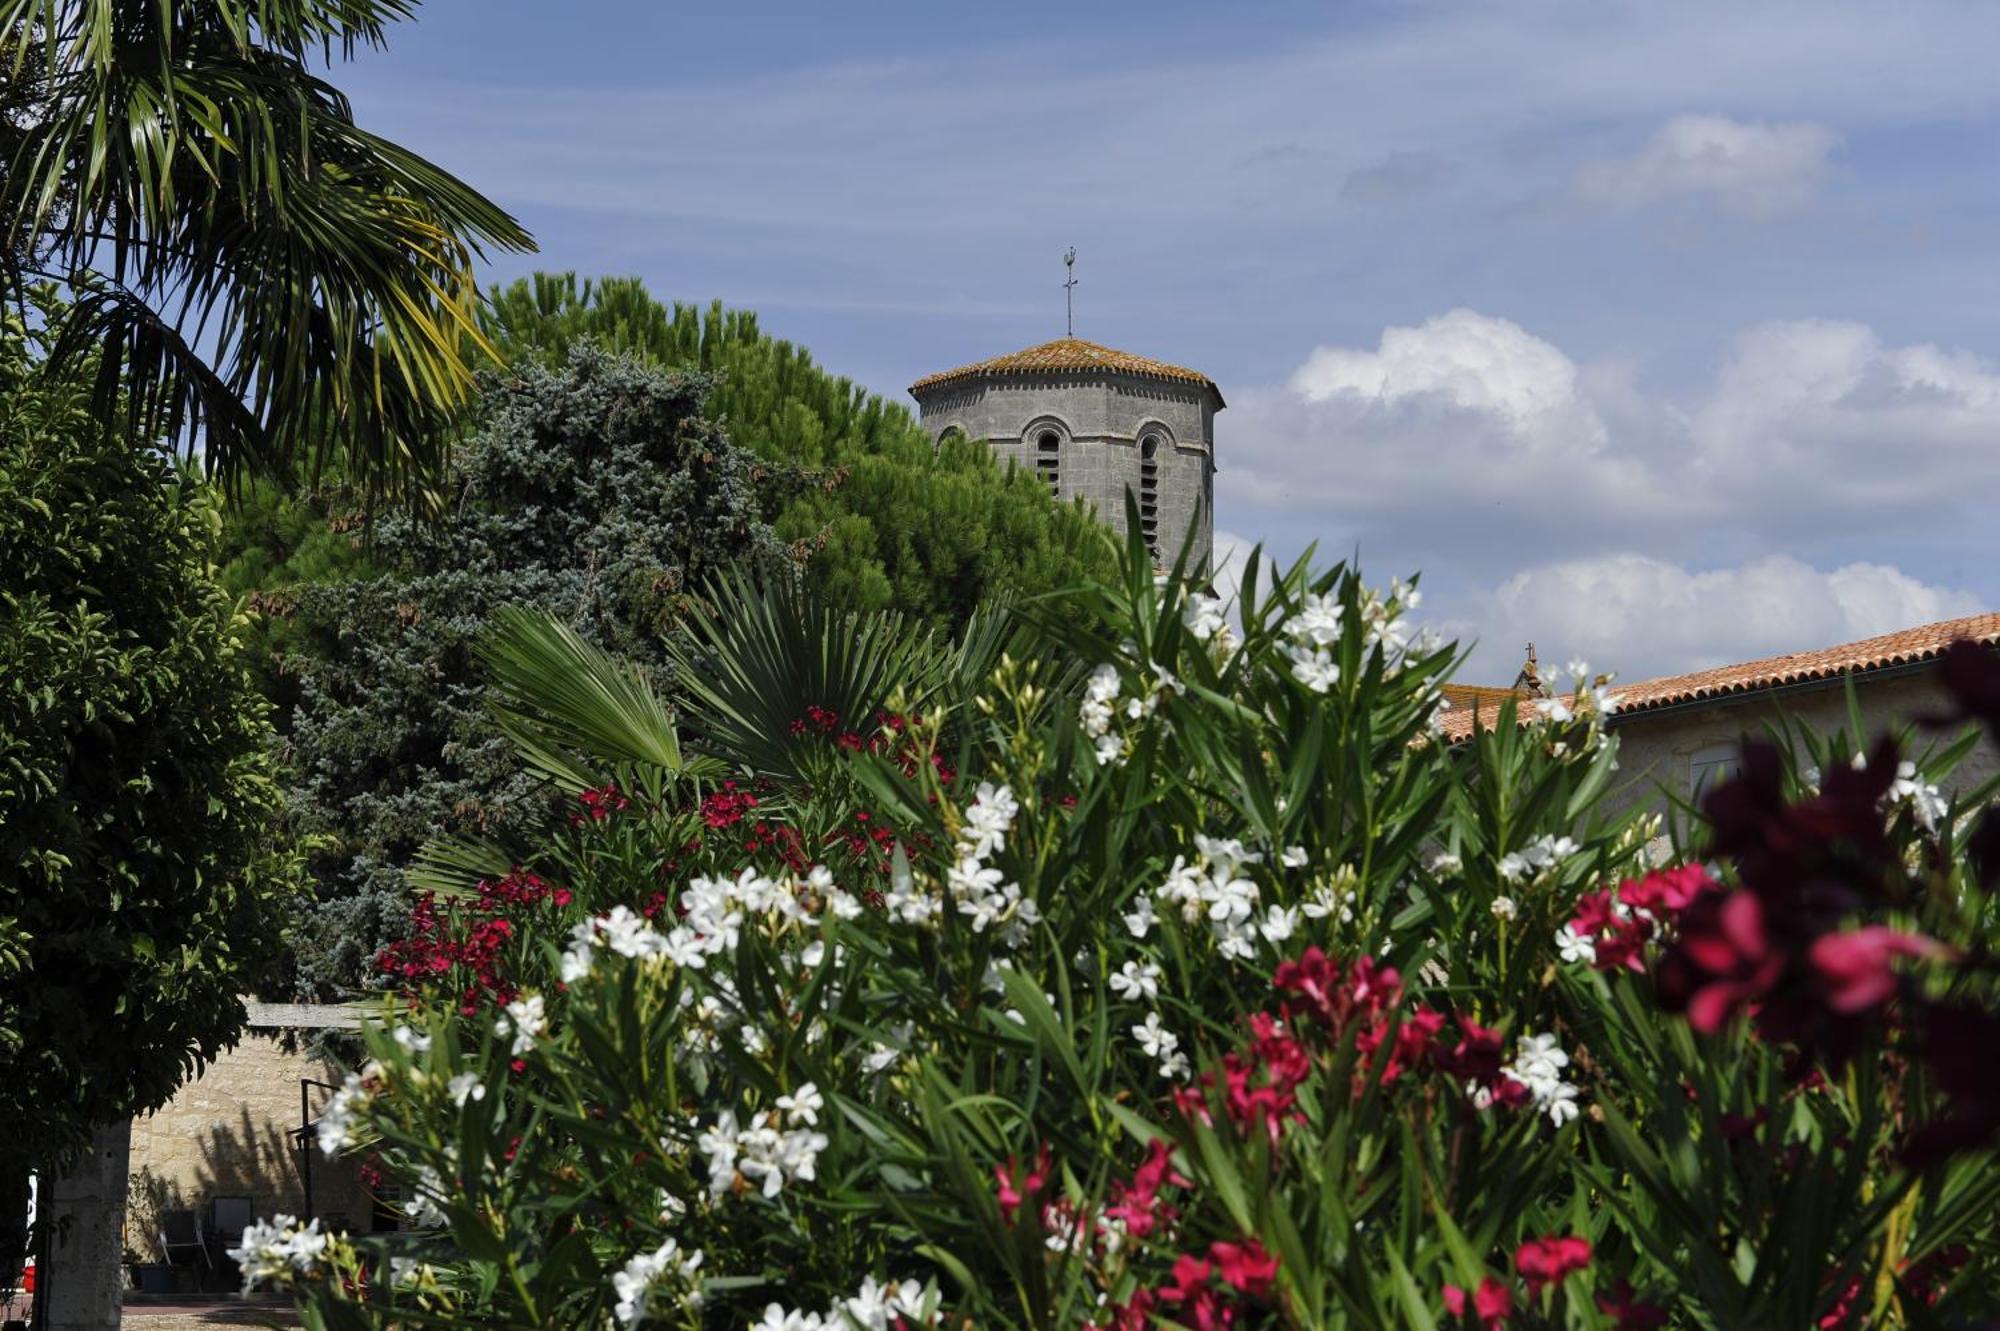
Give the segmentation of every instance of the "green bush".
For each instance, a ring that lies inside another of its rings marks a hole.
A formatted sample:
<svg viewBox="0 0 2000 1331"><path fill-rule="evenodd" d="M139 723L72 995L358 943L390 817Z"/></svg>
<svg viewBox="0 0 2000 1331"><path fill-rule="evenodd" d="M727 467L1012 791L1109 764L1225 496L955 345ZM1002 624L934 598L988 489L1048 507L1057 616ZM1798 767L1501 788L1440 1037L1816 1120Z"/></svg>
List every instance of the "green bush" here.
<svg viewBox="0 0 2000 1331"><path fill-rule="evenodd" d="M0 329L0 1122L9 1125L9 1159L59 1169L99 1125L158 1107L188 1075L235 1038L245 1017L241 998L269 980L301 881L296 858L277 834L281 800L274 778L266 703L253 690L240 647L237 608L214 580L221 502L209 488L95 423L78 386L43 375L42 351L65 312L40 292L33 331L10 311Z"/></svg>
<svg viewBox="0 0 2000 1331"><path fill-rule="evenodd" d="M1819 745L1820 778L1762 747L1712 803L1714 864L1677 864L1654 819L1598 812L1617 760L1602 692L1449 745L1439 739L1440 685L1455 654L1405 630L1414 588L1373 594L1349 568L1248 571L1238 631L1215 601L1151 572L1134 542L1121 581L1025 611L1040 640L1003 658L967 701L846 731L803 696L787 736L840 762L697 797L671 764L643 760L646 705L532 688L512 701L591 783L539 853L457 905L431 903L424 933L399 952L414 1009L389 1012L319 1126L324 1149L368 1152L399 1185L408 1233L334 1237L279 1221L245 1240L249 1277L293 1286L312 1328L491 1326L1036 1327L1953 1326L1999 1313L2000 1098L1965 1049L1994 1038L1993 901L1958 838L1974 810L1946 805L1929 785L1963 743L1899 767L1893 742L1854 762L1849 739ZM856 819L886 831L886 857L838 860Z"/></svg>
<svg viewBox="0 0 2000 1331"><path fill-rule="evenodd" d="M483 427L455 451L450 472L451 508L434 519L389 514L378 521L371 556L384 571L373 577L304 586L294 593L295 623L307 639L291 656L299 697L287 738L288 796L298 826L312 841L319 902L301 928L298 985L307 993L330 994L364 982L377 950L405 930L409 905L404 873L416 848L436 836L534 826L548 813L547 796L519 768L486 712L487 692L474 660L475 646L503 606L535 607L557 616L594 641L656 669L665 662L667 638L712 574L735 567L783 574L791 560L760 514L769 472L701 413L707 382L580 344L559 371L530 366L488 392Z"/></svg>

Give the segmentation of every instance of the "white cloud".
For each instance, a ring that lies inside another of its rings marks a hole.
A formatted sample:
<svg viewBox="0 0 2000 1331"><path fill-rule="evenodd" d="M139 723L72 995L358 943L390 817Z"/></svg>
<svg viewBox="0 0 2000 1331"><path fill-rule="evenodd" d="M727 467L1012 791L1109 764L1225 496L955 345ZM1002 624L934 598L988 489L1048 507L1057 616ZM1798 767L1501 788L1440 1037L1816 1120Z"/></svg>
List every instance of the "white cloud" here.
<svg viewBox="0 0 2000 1331"><path fill-rule="evenodd" d="M1627 681L1832 645L1982 610L1976 596L1929 584L1885 564L1852 563L1823 572L1787 555L1772 555L1732 567L1698 571L1638 554L1618 554L1537 567L1516 573L1469 614L1483 641L1479 665L1496 679L1524 641L1535 640L1544 661L1583 656L1599 669L1613 669Z"/></svg>
<svg viewBox="0 0 2000 1331"><path fill-rule="evenodd" d="M1461 308L1433 318L1418 327L1388 327L1374 352L1324 347L1315 349L1291 379L1291 388L1310 404L1340 398L1390 409L1428 403L1494 416L1530 449L1578 445L1591 450L1602 442L1603 428L1577 394L1577 366L1556 347L1508 321Z"/></svg>
<svg viewBox="0 0 2000 1331"><path fill-rule="evenodd" d="M1579 365L1561 349L1510 321L1460 309L1415 325L1386 328L1373 349L1323 346L1310 353L1284 388L1236 393L1219 459L1218 492L1226 501L1276 514L1314 514L1321 525L1359 538L1365 555L1481 572L1622 550L1685 562L1725 562L1812 543L1825 550L1862 535L1920 534L1984 519L2000 501L2000 366L1965 351L1924 344L1894 347L1857 322L1797 321L1758 325L1735 339L1712 383L1685 399L1646 392L1629 364Z"/></svg>
<svg viewBox="0 0 2000 1331"><path fill-rule="evenodd" d="M1582 369L1557 347L1510 321L1459 308L1416 325L1387 327L1373 349L1318 347L1283 388L1235 393L1217 475L1223 499L1269 510L1315 513L1360 540L1365 558L1463 556L1486 568L1497 551L1518 565L1520 551L1550 553L1551 542L1599 546L1602 522L1656 521L1680 511L1681 499L1632 440L1613 441ZM1608 387L1602 395L1621 420L1633 409Z"/></svg>
<svg viewBox="0 0 2000 1331"><path fill-rule="evenodd" d="M1247 561L1258 542L1225 530L1216 530L1213 534L1212 556L1214 572L1212 582L1216 594L1226 600L1233 599L1237 592Z"/></svg>
<svg viewBox="0 0 2000 1331"><path fill-rule="evenodd" d="M1795 208L1813 197L1829 172L1829 157L1840 137L1826 126L1808 121L1775 122L1740 121L1717 115L1682 115L1665 122L1635 156L1590 164L1578 175L1577 188L1585 198L1619 207L1634 207L1678 196L1703 196L1753 216L1769 216Z"/></svg>
<svg viewBox="0 0 2000 1331"><path fill-rule="evenodd" d="M1811 320L1766 323L1738 336L1709 397L1692 416L1691 439L1703 482L1713 487L1817 495L1819 508L1867 508L1880 518L1967 498L1990 501L2000 474L2000 367L1971 353L1928 345L1887 347L1867 326L1852 322Z"/></svg>

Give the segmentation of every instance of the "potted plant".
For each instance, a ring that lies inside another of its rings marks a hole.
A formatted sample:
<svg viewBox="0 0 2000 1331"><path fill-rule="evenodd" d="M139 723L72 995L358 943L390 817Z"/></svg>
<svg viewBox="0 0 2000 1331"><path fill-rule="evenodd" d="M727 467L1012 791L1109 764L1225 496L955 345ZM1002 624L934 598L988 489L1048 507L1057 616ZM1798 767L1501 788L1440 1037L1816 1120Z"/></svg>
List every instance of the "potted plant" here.
<svg viewBox="0 0 2000 1331"><path fill-rule="evenodd" d="M135 1288L143 1294L173 1294L177 1288L177 1270L171 1263L146 1261L133 1249L127 1248L124 1255L126 1264L131 1272Z"/></svg>

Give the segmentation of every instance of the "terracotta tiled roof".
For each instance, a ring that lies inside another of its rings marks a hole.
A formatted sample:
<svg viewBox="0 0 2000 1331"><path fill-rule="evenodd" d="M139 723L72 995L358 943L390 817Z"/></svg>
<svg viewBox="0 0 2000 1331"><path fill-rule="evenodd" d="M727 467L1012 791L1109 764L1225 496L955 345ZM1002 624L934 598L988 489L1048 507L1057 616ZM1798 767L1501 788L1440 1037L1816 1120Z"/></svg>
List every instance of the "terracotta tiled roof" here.
<svg viewBox="0 0 2000 1331"><path fill-rule="evenodd" d="M1112 371L1145 377L1206 386L1220 394L1211 380L1196 371L1072 337L1068 337L925 377L910 386L916 396L933 387L975 377L991 375L1094 372Z"/></svg>
<svg viewBox="0 0 2000 1331"><path fill-rule="evenodd" d="M1935 623L1825 649L1789 654L1627 685L1614 683L1612 690L1618 701L1615 719L1669 706L1797 684L1837 679L1845 675L1934 660L1954 641L1964 639L2000 645L2000 613L1987 613ZM1507 690L1467 688L1466 692L1498 696L1464 700L1447 693L1453 705L1444 720L1450 738L1462 738L1478 724L1491 725ZM1516 710L1532 717L1532 702L1522 698Z"/></svg>

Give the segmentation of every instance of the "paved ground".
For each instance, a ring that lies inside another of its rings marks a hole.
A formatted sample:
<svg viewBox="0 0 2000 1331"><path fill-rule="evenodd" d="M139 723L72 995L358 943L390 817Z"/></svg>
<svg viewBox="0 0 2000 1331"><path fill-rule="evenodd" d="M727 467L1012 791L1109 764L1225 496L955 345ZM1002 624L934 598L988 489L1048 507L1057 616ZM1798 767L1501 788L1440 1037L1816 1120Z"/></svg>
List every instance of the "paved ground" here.
<svg viewBox="0 0 2000 1331"><path fill-rule="evenodd" d="M243 1331L250 1328L295 1328L299 1326L287 1303L191 1296L172 1299L155 1299L142 1303L128 1303L123 1312L123 1326L131 1331ZM27 1319L31 1305L22 1298L3 1314L7 1317Z"/></svg>

